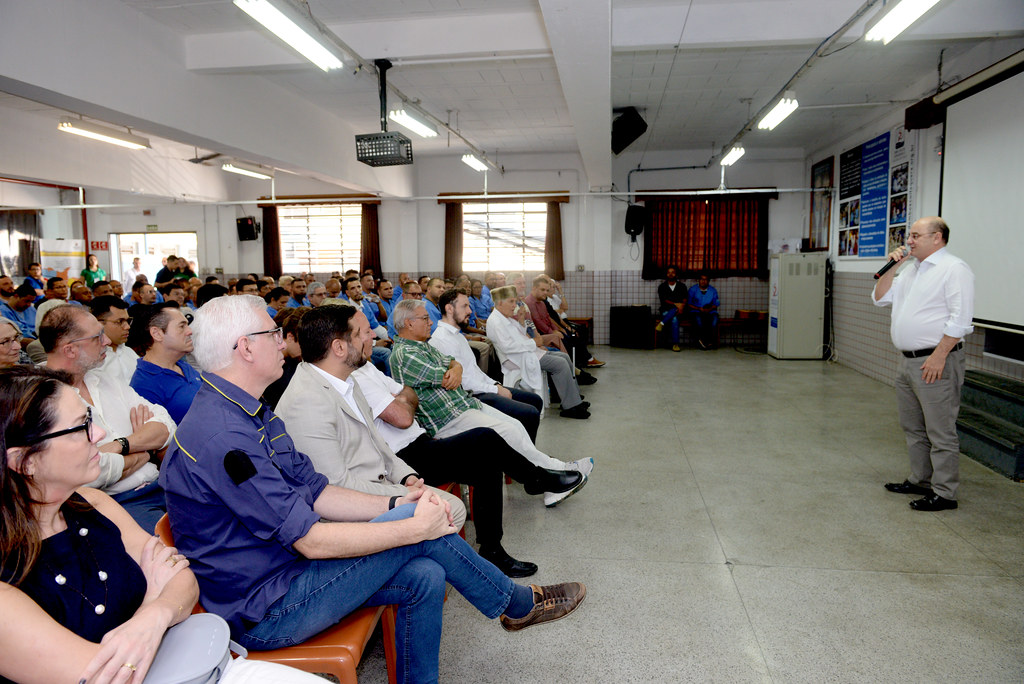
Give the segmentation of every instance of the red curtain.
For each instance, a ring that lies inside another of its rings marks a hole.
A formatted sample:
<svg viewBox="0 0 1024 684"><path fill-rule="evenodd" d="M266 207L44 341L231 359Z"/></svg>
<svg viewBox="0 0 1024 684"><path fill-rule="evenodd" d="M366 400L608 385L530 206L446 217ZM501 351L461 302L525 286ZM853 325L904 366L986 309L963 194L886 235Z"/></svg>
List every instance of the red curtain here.
<svg viewBox="0 0 1024 684"><path fill-rule="evenodd" d="M282 259L279 227L277 205L269 205L262 207L263 220L262 226L264 274L277 278L282 275Z"/></svg>
<svg viewBox="0 0 1024 684"><path fill-rule="evenodd" d="M692 278L704 273L712 277L745 276L767 277L768 200L778 197L774 192L723 197L690 199L653 199L646 202L651 218L651 228L645 240L643 275L644 279L660 279L669 265L678 265L680 278Z"/></svg>
<svg viewBox="0 0 1024 684"><path fill-rule="evenodd" d="M457 202L450 202L445 204L444 276L452 279L458 276L462 271L463 245L463 237L462 204Z"/></svg>
<svg viewBox="0 0 1024 684"><path fill-rule="evenodd" d="M547 216L545 242L545 273L551 278L560 281L565 279L562 248L562 227L559 202L547 202Z"/></svg>
<svg viewBox="0 0 1024 684"><path fill-rule="evenodd" d="M378 204L363 203L362 207L361 224L361 257L360 261L362 270L371 269L378 278L382 277L378 220Z"/></svg>

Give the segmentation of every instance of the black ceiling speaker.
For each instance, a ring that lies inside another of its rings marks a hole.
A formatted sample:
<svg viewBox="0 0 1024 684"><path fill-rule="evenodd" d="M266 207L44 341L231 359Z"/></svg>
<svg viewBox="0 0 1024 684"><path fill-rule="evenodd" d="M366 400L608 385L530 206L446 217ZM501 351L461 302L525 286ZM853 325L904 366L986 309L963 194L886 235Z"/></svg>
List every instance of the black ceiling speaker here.
<svg viewBox="0 0 1024 684"><path fill-rule="evenodd" d="M634 204L628 206L625 219L625 232L631 236L631 241L636 243L636 236L642 233L649 224L650 216L648 211L645 206Z"/></svg>
<svg viewBox="0 0 1024 684"><path fill-rule="evenodd" d="M618 155L643 134L649 127L635 107L624 107L618 117L612 121L612 137L611 148L614 154Z"/></svg>
<svg viewBox="0 0 1024 684"><path fill-rule="evenodd" d="M259 231L259 225L253 216L236 217L236 225L239 241L252 241L258 239Z"/></svg>

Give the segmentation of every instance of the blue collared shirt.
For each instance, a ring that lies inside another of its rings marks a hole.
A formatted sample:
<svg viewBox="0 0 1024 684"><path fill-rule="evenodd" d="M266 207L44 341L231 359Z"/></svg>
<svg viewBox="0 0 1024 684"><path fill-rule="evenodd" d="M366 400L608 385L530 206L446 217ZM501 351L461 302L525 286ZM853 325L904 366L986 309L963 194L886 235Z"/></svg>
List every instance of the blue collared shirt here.
<svg viewBox="0 0 1024 684"><path fill-rule="evenodd" d="M287 307L292 308L298 308L304 306L308 307L310 304L307 297L306 299L305 296L301 302L297 300L293 297L290 297L287 303Z"/></svg>
<svg viewBox="0 0 1024 684"><path fill-rule="evenodd" d="M442 316L440 311L436 305L425 296L423 300L431 321L431 334L435 331Z"/></svg>
<svg viewBox="0 0 1024 684"><path fill-rule="evenodd" d="M291 581L311 564L291 546L305 535L320 518L312 507L327 485L327 478L316 472L307 456L297 451L281 420L258 399L213 373L205 373L193 404L180 424L161 467L160 484L165 490L169 516L178 550L190 559L190 567L199 581L203 606L227 619L236 635L245 628L241 620L260 621L270 605L286 593Z"/></svg>
<svg viewBox="0 0 1024 684"><path fill-rule="evenodd" d="M708 306L719 307L719 299L717 291L714 287L709 285L705 292L701 292L699 285L696 284L691 286L688 292L688 305L694 309L699 309Z"/></svg>
<svg viewBox="0 0 1024 684"><path fill-rule="evenodd" d="M479 320L486 321L494 307L482 296L479 298L472 296L469 299L471 310L474 316Z"/></svg>
<svg viewBox="0 0 1024 684"><path fill-rule="evenodd" d="M20 312L16 311L6 301L0 301L0 315L16 324L22 336L34 339L37 337L36 332L36 309L32 306L27 307L24 311Z"/></svg>
<svg viewBox="0 0 1024 684"><path fill-rule="evenodd" d="M136 364L136 368L129 385L144 398L165 408L176 423L180 423L187 412L201 384L200 374L182 359L175 364L182 371L181 375L172 370L164 368L140 358Z"/></svg>
<svg viewBox="0 0 1024 684"><path fill-rule="evenodd" d="M488 310L488 316L494 305L489 287L483 284L482 289L481 298L487 306ZM486 319L487 315L482 317Z"/></svg>

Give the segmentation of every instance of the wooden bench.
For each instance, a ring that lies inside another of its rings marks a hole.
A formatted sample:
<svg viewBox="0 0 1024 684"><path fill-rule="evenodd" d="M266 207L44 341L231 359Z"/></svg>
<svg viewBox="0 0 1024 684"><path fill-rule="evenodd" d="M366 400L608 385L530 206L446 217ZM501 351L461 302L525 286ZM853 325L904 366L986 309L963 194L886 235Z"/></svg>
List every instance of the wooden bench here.
<svg viewBox="0 0 1024 684"><path fill-rule="evenodd" d="M716 336L715 345L720 347L721 333L723 329L741 331L755 327L767 320L767 312L752 310L736 310L734 318L724 318L720 316L715 331ZM681 332L688 331L695 327L693 320L689 315L684 315L679 322ZM655 330L655 348L659 348L659 332ZM661 315L655 315L655 324L661 320Z"/></svg>

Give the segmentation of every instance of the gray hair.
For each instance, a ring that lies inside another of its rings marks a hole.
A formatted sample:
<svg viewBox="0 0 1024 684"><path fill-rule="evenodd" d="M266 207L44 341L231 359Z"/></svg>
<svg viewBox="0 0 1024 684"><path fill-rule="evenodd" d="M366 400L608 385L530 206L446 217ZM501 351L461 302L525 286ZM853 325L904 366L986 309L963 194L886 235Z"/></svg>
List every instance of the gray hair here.
<svg viewBox="0 0 1024 684"><path fill-rule="evenodd" d="M201 368L206 371L215 372L231 365L234 355L234 347L239 338L260 330L262 324L259 314L266 312L266 303L262 298L252 295L237 295L230 297L219 297L209 301L195 312L195 317L191 327L193 331L194 347L193 355Z"/></svg>
<svg viewBox="0 0 1024 684"><path fill-rule="evenodd" d="M399 301L395 307L393 314L393 325L396 331L400 333L406 326L407 321L413 317L417 309L421 308L425 308L425 304L422 300L410 299L404 299Z"/></svg>
<svg viewBox="0 0 1024 684"><path fill-rule="evenodd" d="M307 286L307 295L314 293L316 289L322 287L326 287L324 284L318 281L312 281Z"/></svg>

